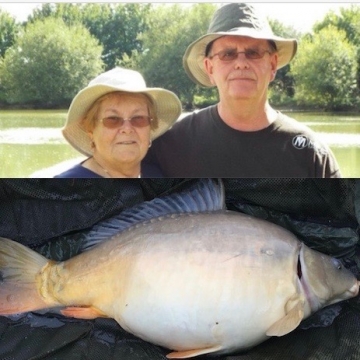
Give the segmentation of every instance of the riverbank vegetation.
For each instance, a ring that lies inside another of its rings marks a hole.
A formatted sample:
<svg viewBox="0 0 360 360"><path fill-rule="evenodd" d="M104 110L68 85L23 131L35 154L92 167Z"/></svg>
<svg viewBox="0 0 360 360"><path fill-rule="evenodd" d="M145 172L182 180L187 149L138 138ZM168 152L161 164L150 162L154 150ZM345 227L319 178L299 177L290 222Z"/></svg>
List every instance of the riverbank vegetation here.
<svg viewBox="0 0 360 360"><path fill-rule="evenodd" d="M211 17L218 5L214 3L194 3L191 7L179 4L121 3L44 3L35 10L24 23L18 23L11 15L0 9L0 103L3 108L67 108L75 94L99 73L117 66L124 66L138 70L143 74L148 86L163 87L173 91L180 97L185 110L206 106L217 101L217 90L202 88L194 84L187 76L182 66L182 57L188 45L206 32ZM298 53L291 63L278 71L275 81L271 85L269 94L271 103L278 108L332 111L360 111L360 6L354 5L347 8L341 8L339 15L329 11L323 20L314 25L312 32L304 34L273 19L269 20L275 34L285 37L297 38L299 42Z"/></svg>

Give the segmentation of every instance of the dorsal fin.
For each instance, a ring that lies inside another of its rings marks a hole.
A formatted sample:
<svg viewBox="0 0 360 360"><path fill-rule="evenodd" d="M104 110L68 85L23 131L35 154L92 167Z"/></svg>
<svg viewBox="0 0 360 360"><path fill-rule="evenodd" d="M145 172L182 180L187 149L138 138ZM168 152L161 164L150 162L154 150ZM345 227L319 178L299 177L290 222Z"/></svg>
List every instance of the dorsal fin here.
<svg viewBox="0 0 360 360"><path fill-rule="evenodd" d="M181 192L172 194L141 203L123 211L118 215L103 221L93 226L89 232L84 235L83 243L81 247L82 251L86 250L111 237L141 222L171 214L209 212L225 209L225 201L224 188L221 180L205 179L201 179L187 189Z"/></svg>

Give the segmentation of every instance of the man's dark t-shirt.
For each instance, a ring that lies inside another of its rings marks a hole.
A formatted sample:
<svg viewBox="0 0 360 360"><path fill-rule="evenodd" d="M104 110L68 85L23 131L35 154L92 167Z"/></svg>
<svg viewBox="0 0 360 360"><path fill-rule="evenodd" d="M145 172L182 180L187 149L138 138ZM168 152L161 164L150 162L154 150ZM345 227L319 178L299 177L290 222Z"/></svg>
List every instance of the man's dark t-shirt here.
<svg viewBox="0 0 360 360"><path fill-rule="evenodd" d="M320 141L312 130L293 119L279 112L276 120L268 127L260 131L246 132L235 130L224 123L218 113L216 104L189 115L179 121L167 132L159 138L155 140L144 161L159 165L165 177L291 177L340 177L339 167L329 147Z"/></svg>

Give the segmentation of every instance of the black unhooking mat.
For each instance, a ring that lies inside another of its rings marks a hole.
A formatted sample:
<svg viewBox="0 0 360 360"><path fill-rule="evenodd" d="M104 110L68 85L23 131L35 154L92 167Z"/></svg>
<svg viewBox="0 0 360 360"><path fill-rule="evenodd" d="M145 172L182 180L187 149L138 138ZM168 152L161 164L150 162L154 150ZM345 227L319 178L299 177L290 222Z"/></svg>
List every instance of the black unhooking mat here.
<svg viewBox="0 0 360 360"><path fill-rule="evenodd" d="M148 179L118 180L98 179L94 180L68 179L15 179L0 181L0 235L20 242L53 259L65 259L77 253L82 232L94 224L138 203L185 189L198 179ZM227 208L245 213L271 221L289 229L310 247L337 257L359 278L360 267L359 234L360 210L360 180L345 179L224 179ZM101 360L110 359L125 360L166 359L167 350L143 341L124 331L113 319L82 320L66 318L56 313L38 313L33 312L7 318L0 316L0 360L58 359ZM221 359L234 360L335 359L341 360L360 359L360 302L359 297L327 307L301 323L298 329L283 337L270 339L245 353L222 356L198 356L199 360Z"/></svg>

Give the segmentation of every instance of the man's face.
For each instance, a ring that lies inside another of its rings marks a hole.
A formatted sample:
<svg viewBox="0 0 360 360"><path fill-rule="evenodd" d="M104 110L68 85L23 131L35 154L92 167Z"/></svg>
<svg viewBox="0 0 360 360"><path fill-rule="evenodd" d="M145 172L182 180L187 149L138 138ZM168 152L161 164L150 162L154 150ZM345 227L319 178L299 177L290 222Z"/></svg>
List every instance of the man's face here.
<svg viewBox="0 0 360 360"><path fill-rule="evenodd" d="M270 82L275 78L277 65L277 54L272 50L268 41L246 37L234 36L224 36L214 41L209 56L204 59L205 68L212 83L218 87L220 99L228 97L235 99L266 99L267 95L267 89ZM236 55L237 52L247 52L245 53L240 53Z"/></svg>

